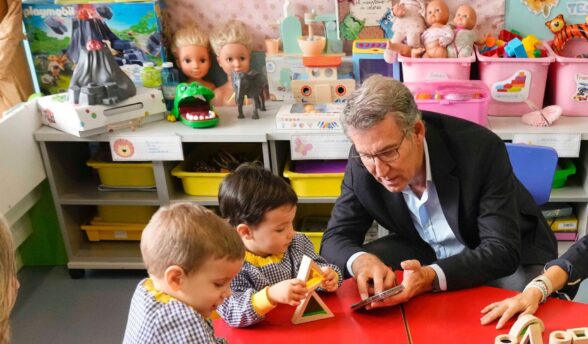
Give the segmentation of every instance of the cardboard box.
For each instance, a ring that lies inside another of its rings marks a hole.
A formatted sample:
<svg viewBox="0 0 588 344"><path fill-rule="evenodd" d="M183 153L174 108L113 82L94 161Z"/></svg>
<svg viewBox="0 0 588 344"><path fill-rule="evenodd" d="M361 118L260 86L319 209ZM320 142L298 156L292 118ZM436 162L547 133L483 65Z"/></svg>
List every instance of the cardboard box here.
<svg viewBox="0 0 588 344"><path fill-rule="evenodd" d="M30 47L35 73L42 92L47 95L66 92L69 86L74 66L67 56L66 51L70 44L72 35L72 19L76 14L76 5L70 4L55 4L51 2L23 3L23 20ZM165 59L165 55L161 37L160 12L159 5L155 0L146 2L110 3L92 4L102 16L103 21L119 40L115 43L110 42L113 48L121 49L115 57L119 65L130 64L139 64L143 61L149 61L159 65Z"/></svg>
<svg viewBox="0 0 588 344"><path fill-rule="evenodd" d="M278 129L286 129L309 130L316 129L334 131L332 130L342 131L342 125L339 118L344 108L344 104L328 103L313 104L309 103L296 103L294 104L286 104L281 106L276 116L276 125Z"/></svg>
<svg viewBox="0 0 588 344"><path fill-rule="evenodd" d="M112 106L98 105L76 105L69 102L67 94L65 93L37 98L37 104L43 124L50 126L79 137L86 137L118 129L128 128L133 126L137 127L143 123L151 122L163 119L166 112L166 108L162 93L159 89L138 87L136 95Z"/></svg>

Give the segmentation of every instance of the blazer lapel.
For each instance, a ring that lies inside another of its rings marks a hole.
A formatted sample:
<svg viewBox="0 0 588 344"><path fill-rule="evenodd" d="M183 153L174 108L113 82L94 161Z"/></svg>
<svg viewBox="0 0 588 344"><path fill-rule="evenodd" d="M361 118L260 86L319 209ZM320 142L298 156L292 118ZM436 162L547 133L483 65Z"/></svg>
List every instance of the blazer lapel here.
<svg viewBox="0 0 588 344"><path fill-rule="evenodd" d="M442 209L450 227L460 242L465 243L459 231L459 199L460 187L458 179L453 173L455 166L455 162L440 134L435 127L427 125L426 137L431 169L434 182Z"/></svg>

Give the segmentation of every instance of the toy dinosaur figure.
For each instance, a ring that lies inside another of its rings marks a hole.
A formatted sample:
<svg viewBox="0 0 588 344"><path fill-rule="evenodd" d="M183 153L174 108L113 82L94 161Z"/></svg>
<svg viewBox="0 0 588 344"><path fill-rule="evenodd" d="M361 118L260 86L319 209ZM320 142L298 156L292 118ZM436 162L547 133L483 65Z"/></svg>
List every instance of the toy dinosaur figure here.
<svg viewBox="0 0 588 344"><path fill-rule="evenodd" d="M214 92L210 89L197 82L193 82L189 84L181 83L177 86L172 112L173 116L187 126L194 128L202 128L216 126L220 119L209 102L214 98Z"/></svg>

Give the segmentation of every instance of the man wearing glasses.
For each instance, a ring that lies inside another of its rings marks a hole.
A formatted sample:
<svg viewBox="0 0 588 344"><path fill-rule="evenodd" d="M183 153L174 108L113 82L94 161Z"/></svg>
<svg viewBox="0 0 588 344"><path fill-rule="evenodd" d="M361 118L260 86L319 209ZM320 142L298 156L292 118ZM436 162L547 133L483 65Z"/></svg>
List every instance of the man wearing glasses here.
<svg viewBox="0 0 588 344"><path fill-rule="evenodd" d="M378 75L366 79L361 88L350 95L342 117L346 134L353 143L341 190L322 240L321 255L342 268L346 275L356 278L362 299L396 285L392 269L404 269L404 291L381 302L373 303L367 309L401 303L424 292L460 289L485 284L522 291L528 281L540 273L545 263L557 256L556 240L532 197L514 176L504 143L491 131L474 123L447 116L419 111L409 90L401 82ZM374 220L389 231L388 235L363 246L365 235Z"/></svg>

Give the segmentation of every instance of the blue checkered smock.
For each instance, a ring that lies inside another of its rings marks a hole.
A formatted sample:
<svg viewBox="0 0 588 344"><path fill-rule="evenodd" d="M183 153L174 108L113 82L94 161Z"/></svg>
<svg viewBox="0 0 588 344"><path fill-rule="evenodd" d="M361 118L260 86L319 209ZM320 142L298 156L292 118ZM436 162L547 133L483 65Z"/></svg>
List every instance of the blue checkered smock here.
<svg viewBox="0 0 588 344"><path fill-rule="evenodd" d="M227 343L223 338L215 338L211 321L205 319L193 308L164 293L154 290L151 279L144 279L138 284L132 299L123 344L148 343Z"/></svg>
<svg viewBox="0 0 588 344"><path fill-rule="evenodd" d="M329 263L315 252L313 245L309 239L303 234L297 233L294 238L288 249L281 259L275 259L271 262L262 264L256 263L255 259L245 259L245 262L241 270L234 279L231 284L231 288L233 293L231 297L227 298L223 304L216 309L219 314L231 327L245 327L260 322L264 317L257 314L252 305L252 296L264 288L285 280L296 278L303 255L307 255L311 258L321 267L329 266L338 274L339 278L338 284L341 285L342 281L342 273L338 267ZM267 262L267 258L258 258ZM253 256L249 252L248 256Z"/></svg>

